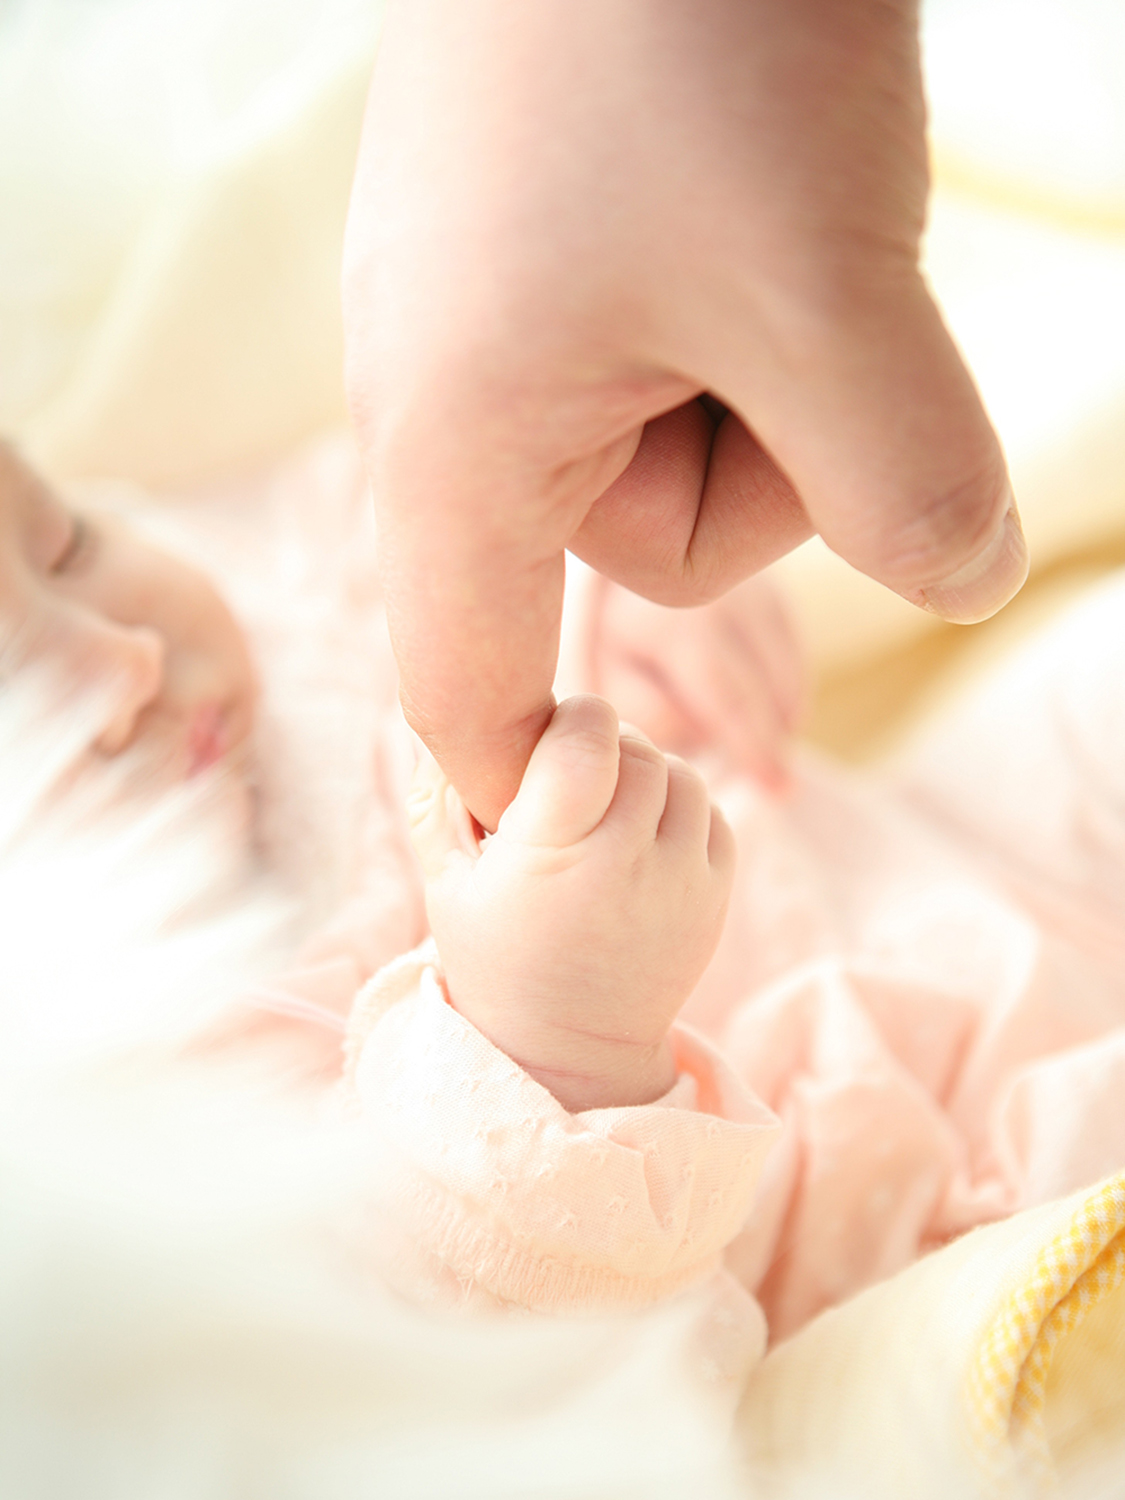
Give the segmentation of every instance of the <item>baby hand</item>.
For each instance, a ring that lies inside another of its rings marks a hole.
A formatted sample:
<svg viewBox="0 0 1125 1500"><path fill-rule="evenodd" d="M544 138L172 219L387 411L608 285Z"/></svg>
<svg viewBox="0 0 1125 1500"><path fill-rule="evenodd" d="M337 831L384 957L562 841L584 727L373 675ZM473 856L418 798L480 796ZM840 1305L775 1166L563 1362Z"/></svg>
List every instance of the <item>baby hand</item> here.
<svg viewBox="0 0 1125 1500"><path fill-rule="evenodd" d="M711 748L721 754L727 764L751 775L773 790L785 786L788 745L803 706L803 675L799 646L779 592L768 579L756 575L712 604L687 610L659 606L616 584L605 584L597 612L591 655L594 691L612 700L626 719L637 724L656 741L689 756Z"/></svg>
<svg viewBox="0 0 1125 1500"><path fill-rule="evenodd" d="M426 878L427 909L453 1006L571 1110L651 1102L671 1088L675 1075L666 1033L715 950L734 874L734 838L697 772L631 731L620 731L612 706L591 696L563 701L534 750L516 798L504 813L494 836L478 842L469 814L434 762L425 761L410 795L410 821Z"/></svg>

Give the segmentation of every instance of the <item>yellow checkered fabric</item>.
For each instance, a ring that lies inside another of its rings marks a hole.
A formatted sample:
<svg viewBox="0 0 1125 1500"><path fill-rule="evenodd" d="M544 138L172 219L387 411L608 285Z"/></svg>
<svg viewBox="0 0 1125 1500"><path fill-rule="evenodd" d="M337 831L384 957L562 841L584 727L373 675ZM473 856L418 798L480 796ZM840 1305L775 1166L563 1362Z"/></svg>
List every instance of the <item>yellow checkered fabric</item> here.
<svg viewBox="0 0 1125 1500"><path fill-rule="evenodd" d="M1043 1422L1047 1380L1054 1353L1061 1339L1080 1324L1090 1309L1125 1280L1125 1172L1090 1190L1065 1229L1041 1249L1030 1275L1007 1296L986 1329L968 1375L968 1409L974 1435L986 1460L1000 1464L1015 1452L1025 1464L1046 1466L1048 1458Z"/></svg>

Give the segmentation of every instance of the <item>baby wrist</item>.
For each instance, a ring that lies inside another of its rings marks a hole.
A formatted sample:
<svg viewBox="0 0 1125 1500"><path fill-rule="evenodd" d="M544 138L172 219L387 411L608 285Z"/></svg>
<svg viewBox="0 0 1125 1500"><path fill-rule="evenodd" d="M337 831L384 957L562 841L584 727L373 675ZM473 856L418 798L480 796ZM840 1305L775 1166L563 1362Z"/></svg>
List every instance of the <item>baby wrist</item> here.
<svg viewBox="0 0 1125 1500"><path fill-rule="evenodd" d="M589 1109L644 1105L663 1097L676 1083L677 1072L667 1034L654 1042L595 1035L536 1018L531 996L517 1014L490 1015L487 1008L462 1003L442 980L448 1003L523 1071L549 1091L562 1106L573 1114Z"/></svg>
<svg viewBox="0 0 1125 1500"><path fill-rule="evenodd" d="M546 1062L532 1063L513 1057L526 1073L550 1092L570 1114L592 1109L647 1105L663 1098L675 1085L677 1074L669 1042L666 1038L654 1047L640 1048L613 1045L565 1063L552 1058Z"/></svg>

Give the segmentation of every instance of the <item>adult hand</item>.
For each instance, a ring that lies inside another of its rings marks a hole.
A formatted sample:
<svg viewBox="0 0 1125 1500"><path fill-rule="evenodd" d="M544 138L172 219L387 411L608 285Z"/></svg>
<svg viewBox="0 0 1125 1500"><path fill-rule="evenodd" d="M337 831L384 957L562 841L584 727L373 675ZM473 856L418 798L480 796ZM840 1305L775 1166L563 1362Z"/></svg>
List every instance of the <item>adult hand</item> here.
<svg viewBox="0 0 1125 1500"><path fill-rule="evenodd" d="M407 715L484 826L494 828L550 715L566 548L638 593L670 605L708 601L816 531L849 562L919 605L964 622L994 613L1024 581L1026 554L998 442L917 266L928 184L915 0L392 0L370 96L344 256L349 398L378 504L386 593Z"/></svg>

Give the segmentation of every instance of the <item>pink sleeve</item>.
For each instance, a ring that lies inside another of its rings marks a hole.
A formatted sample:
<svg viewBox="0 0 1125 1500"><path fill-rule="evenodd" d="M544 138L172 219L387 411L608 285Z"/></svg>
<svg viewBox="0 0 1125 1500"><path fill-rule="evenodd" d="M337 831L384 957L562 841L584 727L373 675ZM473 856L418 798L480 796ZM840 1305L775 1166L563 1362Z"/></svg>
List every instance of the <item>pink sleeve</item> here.
<svg viewBox="0 0 1125 1500"><path fill-rule="evenodd" d="M777 1117L743 1087L706 1042L684 1027L672 1033L679 1078L669 1094L652 1105L570 1113L446 1002L431 944L389 965L359 993L349 1026L345 1082L369 1152L380 1254L397 1285L412 1295L479 1300L543 1311L591 1310L648 1304L712 1274L748 1215L763 1161L779 1131Z"/></svg>

